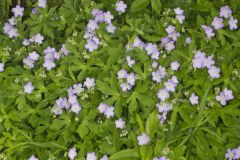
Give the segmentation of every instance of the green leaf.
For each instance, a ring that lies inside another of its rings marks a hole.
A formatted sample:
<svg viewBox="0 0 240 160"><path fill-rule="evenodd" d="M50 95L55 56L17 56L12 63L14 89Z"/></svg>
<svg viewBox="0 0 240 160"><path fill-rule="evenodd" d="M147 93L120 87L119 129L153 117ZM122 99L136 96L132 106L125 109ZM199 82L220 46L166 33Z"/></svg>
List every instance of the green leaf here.
<svg viewBox="0 0 240 160"><path fill-rule="evenodd" d="M157 13L159 16L161 12L161 6L162 8L161 1L162 0L151 0L151 3L153 11Z"/></svg>
<svg viewBox="0 0 240 160"><path fill-rule="evenodd" d="M136 0L132 3L131 8L131 12L137 12L141 11L147 7L151 0Z"/></svg>
<svg viewBox="0 0 240 160"><path fill-rule="evenodd" d="M135 159L139 159L139 154L137 149L124 149L126 150L122 150L118 152L113 154L109 159L110 160L123 160L128 158Z"/></svg>
<svg viewBox="0 0 240 160"><path fill-rule="evenodd" d="M154 110L148 117L146 123L146 132L150 137L151 138L153 137L156 131L157 127L159 123L159 121L157 115L157 110Z"/></svg>
<svg viewBox="0 0 240 160"><path fill-rule="evenodd" d="M82 139L89 133L89 129L87 125L88 124L83 123L79 125L77 131L77 132Z"/></svg>
<svg viewBox="0 0 240 160"><path fill-rule="evenodd" d="M138 115L140 114L136 114L136 120L140 128L141 132L144 132L145 131L143 123L140 116Z"/></svg>

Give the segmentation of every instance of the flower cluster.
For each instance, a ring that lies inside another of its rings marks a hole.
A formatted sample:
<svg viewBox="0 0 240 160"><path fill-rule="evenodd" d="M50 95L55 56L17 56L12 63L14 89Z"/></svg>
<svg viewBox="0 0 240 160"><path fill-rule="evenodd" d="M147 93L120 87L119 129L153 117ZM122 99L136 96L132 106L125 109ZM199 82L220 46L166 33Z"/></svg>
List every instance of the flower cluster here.
<svg viewBox="0 0 240 160"><path fill-rule="evenodd" d="M94 18L89 20L85 31L84 38L87 39L87 43L85 44L85 48L90 52L92 52L98 49L99 45L100 44L99 39L96 35L95 30L99 28L99 24L105 22L107 25L105 29L110 33L114 33L116 29L116 28L112 23L112 19L113 21L114 17L111 13L110 11L104 12L102 10L98 9L93 9L91 13Z"/></svg>
<svg viewBox="0 0 240 160"><path fill-rule="evenodd" d="M206 53L199 51L198 50L195 54L194 59L193 57L192 62L193 68L197 68L200 69L204 68L208 68L208 72L210 76L212 79L219 78L220 76L220 69L214 66L215 62L213 59L213 57L211 56L206 57Z"/></svg>
<svg viewBox="0 0 240 160"><path fill-rule="evenodd" d="M219 31L217 30L224 28L224 21L223 17L224 18L228 20L229 29L232 30L236 30L238 27L237 22L238 24L238 20L233 18L232 14L232 10L229 8L230 7L226 5L226 6L221 7L220 9L219 16L223 18L215 17L214 16L213 22L212 20L211 26L203 25L201 25L202 28L209 39L210 39L215 36L215 33L213 29L215 29L215 31Z"/></svg>
<svg viewBox="0 0 240 160"><path fill-rule="evenodd" d="M166 77L167 73L165 68L161 66L159 66L157 70L152 72L152 80L158 82L156 83L160 83L162 79L164 79Z"/></svg>
<svg viewBox="0 0 240 160"><path fill-rule="evenodd" d="M171 25L170 25L164 30L166 31L168 35L165 37L161 38L161 46L167 51L173 51L171 50L175 49L175 43L178 37L180 37L180 33L176 31L176 27Z"/></svg>
<svg viewBox="0 0 240 160"><path fill-rule="evenodd" d="M41 44L43 43L44 38L41 34L37 34L32 36L28 39L24 39L22 43L25 47L26 46L30 45L30 43Z"/></svg>
<svg viewBox="0 0 240 160"><path fill-rule="evenodd" d="M185 19L184 12L185 11L180 8L178 7L174 9L175 15L176 13L176 18L181 25Z"/></svg>
<svg viewBox="0 0 240 160"><path fill-rule="evenodd" d="M123 92L126 92L127 90L131 90L134 85L135 85L136 77L135 73L129 73L124 69L120 69L122 70L118 71L117 75L120 82L120 86Z"/></svg>
<svg viewBox="0 0 240 160"><path fill-rule="evenodd" d="M227 89L226 87L221 93L220 91L220 94L216 96L216 100L220 102L222 106L223 105L226 105L226 102L234 98L232 94L232 91Z"/></svg>
<svg viewBox="0 0 240 160"><path fill-rule="evenodd" d="M163 124L165 122L167 114L172 108L172 105L168 103L162 102L161 103L157 103L156 106L157 107L160 114L158 114L158 118L161 124Z"/></svg>
<svg viewBox="0 0 240 160"><path fill-rule="evenodd" d="M44 55L44 60L43 67L47 69L48 71L56 67L56 64L54 62L55 59L58 60L61 58L61 54L56 51L56 49L49 46L44 50L45 57Z"/></svg>
<svg viewBox="0 0 240 160"><path fill-rule="evenodd" d="M108 118L110 118L114 116L114 107L112 106L107 105L109 104L104 103L100 103L98 107L99 112L103 114Z"/></svg>
<svg viewBox="0 0 240 160"><path fill-rule="evenodd" d="M9 24L7 21L4 25L3 29L5 34L9 36L9 38L14 38L18 36L19 35L18 30L16 27L17 23L18 16L19 17L23 17L24 13L24 8L19 5L15 6L15 8L12 8L12 12L14 16L9 19Z"/></svg>
<svg viewBox="0 0 240 160"><path fill-rule="evenodd" d="M35 51L34 51L30 53L29 53L27 58L23 59L23 61L24 65L28 68L33 68L34 66L35 60L36 62L39 58L39 54Z"/></svg>
<svg viewBox="0 0 240 160"><path fill-rule="evenodd" d="M232 149L228 149L226 155L225 153L225 158L228 160L236 160L240 159L240 145L239 147Z"/></svg>

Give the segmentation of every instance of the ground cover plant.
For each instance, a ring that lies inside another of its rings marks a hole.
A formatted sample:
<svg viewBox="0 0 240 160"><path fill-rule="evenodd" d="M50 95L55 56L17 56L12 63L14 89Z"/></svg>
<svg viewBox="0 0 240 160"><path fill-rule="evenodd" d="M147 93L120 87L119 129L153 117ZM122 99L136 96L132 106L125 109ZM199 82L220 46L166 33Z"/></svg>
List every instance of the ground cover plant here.
<svg viewBox="0 0 240 160"><path fill-rule="evenodd" d="M51 5L45 0L34 0L12 6L9 18L2 23L0 29L0 152L0 159L7 160L60 160L64 159L77 160L190 160L235 160L240 159L240 65L240 34L238 20L240 16L240 1L236 0L96 0L65 0L57 5Z"/></svg>

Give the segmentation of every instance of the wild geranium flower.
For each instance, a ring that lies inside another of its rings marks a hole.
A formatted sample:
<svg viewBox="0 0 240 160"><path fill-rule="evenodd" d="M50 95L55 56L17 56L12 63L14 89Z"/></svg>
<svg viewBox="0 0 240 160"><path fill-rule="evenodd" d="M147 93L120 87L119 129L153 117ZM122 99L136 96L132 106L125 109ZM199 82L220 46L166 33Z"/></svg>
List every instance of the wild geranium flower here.
<svg viewBox="0 0 240 160"><path fill-rule="evenodd" d="M14 17L19 17L17 16L22 17L24 13L24 8L22 7L19 6L21 5L18 5L14 8L12 8L12 11L14 15Z"/></svg>
<svg viewBox="0 0 240 160"><path fill-rule="evenodd" d="M209 68L208 72L209 74L212 79L219 78L220 76L219 72L220 74L220 69L214 66L210 67L212 68Z"/></svg>
<svg viewBox="0 0 240 160"><path fill-rule="evenodd" d="M223 20L222 18L215 17L211 25L217 30L218 30L224 27Z"/></svg>
<svg viewBox="0 0 240 160"><path fill-rule="evenodd" d="M182 9L178 7L174 9L174 11L176 15L180 15L184 14L184 10L182 10Z"/></svg>
<svg viewBox="0 0 240 160"><path fill-rule="evenodd" d="M76 104L72 104L71 107L71 111L75 113L76 114L77 114L81 111L81 107L79 103L74 103Z"/></svg>
<svg viewBox="0 0 240 160"><path fill-rule="evenodd" d="M82 92L84 89L82 84L80 83L76 84L74 84L73 87L73 92L74 94L78 94L82 93Z"/></svg>
<svg viewBox="0 0 240 160"><path fill-rule="evenodd" d="M34 52L29 53L29 58L33 60L34 61L38 60L39 56L39 55L36 51L32 51Z"/></svg>
<svg viewBox="0 0 240 160"><path fill-rule="evenodd" d="M119 118L119 119L115 121L116 128L123 129L125 125L125 121L123 120L121 119L123 118Z"/></svg>
<svg viewBox="0 0 240 160"><path fill-rule="evenodd" d="M29 158L27 159L29 160L38 160L38 158L33 155Z"/></svg>
<svg viewBox="0 0 240 160"><path fill-rule="evenodd" d="M168 103L162 102L161 103L157 103L156 106L157 107L159 112L162 113L166 112L166 113L170 111L172 109L172 105Z"/></svg>
<svg viewBox="0 0 240 160"><path fill-rule="evenodd" d="M92 89L95 85L95 79L93 78L87 77L84 83L84 86L88 88L88 89Z"/></svg>
<svg viewBox="0 0 240 160"><path fill-rule="evenodd" d="M62 46L60 52L64 54L66 56L67 56L69 52L66 47L66 44L62 44Z"/></svg>
<svg viewBox="0 0 240 160"><path fill-rule="evenodd" d="M127 83L131 85L132 86L136 85L135 84L136 79L136 75L133 73L131 73L127 75Z"/></svg>
<svg viewBox="0 0 240 160"><path fill-rule="evenodd" d="M116 11L120 12L121 13L125 13L127 6L123 1L120 1L116 3Z"/></svg>
<svg viewBox="0 0 240 160"><path fill-rule="evenodd" d="M166 44L165 48L167 51L171 51L176 48L175 47L174 41L170 41Z"/></svg>
<svg viewBox="0 0 240 160"><path fill-rule="evenodd" d="M37 34L33 36L32 36L30 41L33 42L40 44L42 44L44 39L44 38L41 34Z"/></svg>
<svg viewBox="0 0 240 160"><path fill-rule="evenodd" d="M107 106L105 112L104 113L107 118L110 118L114 116L114 107L110 106Z"/></svg>
<svg viewBox="0 0 240 160"><path fill-rule="evenodd" d="M164 37L162 38L161 39L161 45L162 47L166 47L166 46L169 42L170 41L169 37Z"/></svg>
<svg viewBox="0 0 240 160"><path fill-rule="evenodd" d="M171 65L171 69L174 71L177 71L179 69L180 65L177 61L173 61L175 62L171 62L170 67Z"/></svg>
<svg viewBox="0 0 240 160"><path fill-rule="evenodd" d="M87 153L87 155L86 160L97 160L96 153L94 152L89 152L91 153Z"/></svg>
<svg viewBox="0 0 240 160"><path fill-rule="evenodd" d="M229 8L230 7L226 5L226 6L221 7L220 10L220 14L219 12L220 17L222 17L227 18L231 16L232 12L233 11Z"/></svg>
<svg viewBox="0 0 240 160"><path fill-rule="evenodd" d="M167 35L171 35L172 33L176 32L176 28L177 27L170 25L164 30L169 34Z"/></svg>
<svg viewBox="0 0 240 160"><path fill-rule="evenodd" d="M63 113L63 109L59 106L58 105L54 105L52 108L52 110L51 110L53 114L57 115L61 115Z"/></svg>
<svg viewBox="0 0 240 160"><path fill-rule="evenodd" d="M99 160L108 160L108 159L107 155L105 155Z"/></svg>
<svg viewBox="0 0 240 160"><path fill-rule="evenodd" d="M71 148L68 153L68 156L70 160L74 160L77 155L77 153L76 148Z"/></svg>
<svg viewBox="0 0 240 160"><path fill-rule="evenodd" d="M104 13L104 21L107 23L111 23L111 22L114 18L114 16L110 13L112 12L108 11Z"/></svg>
<svg viewBox="0 0 240 160"><path fill-rule="evenodd" d="M221 93L220 91L220 94L216 96L216 100L220 102L222 106L223 105L226 105L227 101L228 101L234 98L232 94L232 91L227 89L226 87Z"/></svg>
<svg viewBox="0 0 240 160"><path fill-rule="evenodd" d="M199 97L193 93L192 93L189 99L191 104L193 105L197 105L198 103L198 101Z"/></svg>
<svg viewBox="0 0 240 160"><path fill-rule="evenodd" d="M111 23L106 26L106 30L110 33L114 33L116 29L116 27L112 24Z"/></svg>
<svg viewBox="0 0 240 160"><path fill-rule="evenodd" d="M22 43L24 46L28 46L30 43L31 42L27 39L24 39Z"/></svg>
<svg viewBox="0 0 240 160"><path fill-rule="evenodd" d="M68 98L68 102L72 105L78 103L78 100L76 95L69 95Z"/></svg>
<svg viewBox="0 0 240 160"><path fill-rule="evenodd" d="M204 63L206 59L206 54L204 52L198 51L197 51L195 55L193 60L192 61L193 68L204 68Z"/></svg>
<svg viewBox="0 0 240 160"><path fill-rule="evenodd" d="M228 149L226 155L225 153L225 158L229 160L234 160L235 158L234 159L235 155L235 154L233 150L232 149Z"/></svg>
<svg viewBox="0 0 240 160"><path fill-rule="evenodd" d="M140 37L136 37L134 40L133 45L133 47L138 47L142 49L145 47L145 46L144 42L140 41L142 40L138 38Z"/></svg>
<svg viewBox="0 0 240 160"><path fill-rule="evenodd" d="M192 40L190 37L186 37L185 41L188 45L189 44L193 41Z"/></svg>
<svg viewBox="0 0 240 160"><path fill-rule="evenodd" d="M171 79L168 80L168 81L164 83L164 85L166 89L167 90L173 92L175 91L175 86Z"/></svg>
<svg viewBox="0 0 240 160"><path fill-rule="evenodd" d="M159 157L156 157L152 160L168 160L167 157L163 156Z"/></svg>
<svg viewBox="0 0 240 160"><path fill-rule="evenodd" d="M56 100L56 105L60 107L61 108L69 109L70 105L68 102L68 100L65 96L64 98L60 97L60 98Z"/></svg>
<svg viewBox="0 0 240 160"><path fill-rule="evenodd" d="M169 37L174 41L176 41L179 36L180 38L180 33L178 32L173 32L173 33L168 35L168 37Z"/></svg>
<svg viewBox="0 0 240 160"><path fill-rule="evenodd" d="M12 17L8 20L9 22L12 26L13 26L17 24L17 18L16 17Z"/></svg>
<svg viewBox="0 0 240 160"><path fill-rule="evenodd" d="M34 66L34 60L33 60L28 56L27 58L23 59L23 62L25 66L29 68L33 68Z"/></svg>
<svg viewBox="0 0 240 160"><path fill-rule="evenodd" d="M215 63L212 56L208 56L208 57L203 59L203 66L208 68L209 70Z"/></svg>
<svg viewBox="0 0 240 160"><path fill-rule="evenodd" d="M183 15L176 15L176 18L180 24L183 24L184 19L185 21L185 16Z"/></svg>
<svg viewBox="0 0 240 160"><path fill-rule="evenodd" d="M129 57L128 55L126 58L128 66L131 67L135 64L135 60L131 59L130 55Z"/></svg>
<svg viewBox="0 0 240 160"><path fill-rule="evenodd" d="M233 18L234 17L230 17L229 22L228 22L230 30L234 30L238 28L238 24L237 26L238 20Z"/></svg>
<svg viewBox="0 0 240 160"><path fill-rule="evenodd" d="M151 43L147 43L145 47L145 51L146 50L148 55L151 55L155 53L155 52L159 52L156 44Z"/></svg>
<svg viewBox="0 0 240 160"><path fill-rule="evenodd" d="M124 69L122 69L118 71L117 75L119 79L127 78L128 74L126 70Z"/></svg>
<svg viewBox="0 0 240 160"><path fill-rule="evenodd" d="M237 148L233 149L234 155L235 160L236 159L240 159L240 146Z"/></svg>
<svg viewBox="0 0 240 160"><path fill-rule="evenodd" d="M43 67L47 69L48 71L56 67L56 65L53 61L49 60L45 60L43 64Z"/></svg>
<svg viewBox="0 0 240 160"><path fill-rule="evenodd" d="M0 63L0 72L3 72L4 70L4 63Z"/></svg>
<svg viewBox="0 0 240 160"><path fill-rule="evenodd" d="M153 68L157 68L158 66L158 62L154 61L153 60L152 66Z"/></svg>
<svg viewBox="0 0 240 160"><path fill-rule="evenodd" d="M215 33L214 33L212 28L208 26L204 25L201 25L202 28L209 39L210 39L215 36Z"/></svg>
<svg viewBox="0 0 240 160"><path fill-rule="evenodd" d="M46 8L47 2L47 0L38 0L37 6L41 8Z"/></svg>
<svg viewBox="0 0 240 160"><path fill-rule="evenodd" d="M85 48L88 49L89 52L92 52L98 49L99 41L100 40L96 37L95 36L91 37L89 40L88 38L86 45L85 43Z"/></svg>
<svg viewBox="0 0 240 160"><path fill-rule="evenodd" d="M161 66L160 65L156 71L152 72L152 77L153 81L155 81L159 83L161 82L161 79L165 78L167 74L166 69L163 67Z"/></svg>
<svg viewBox="0 0 240 160"><path fill-rule="evenodd" d="M34 89L34 85L33 87L32 82L29 82L25 84L24 87L24 92L28 94L31 94Z"/></svg>
<svg viewBox="0 0 240 160"><path fill-rule="evenodd" d="M170 97L170 95L167 89L163 88L165 89L160 89L157 95L160 100L163 101L164 101Z"/></svg>
<svg viewBox="0 0 240 160"><path fill-rule="evenodd" d="M100 103L98 107L99 112L101 113L105 113L105 112L108 107L108 105L104 103Z"/></svg>
<svg viewBox="0 0 240 160"><path fill-rule="evenodd" d="M150 138L147 134L143 132L142 134L137 137L138 143L140 146L145 145L146 145L150 142Z"/></svg>
<svg viewBox="0 0 240 160"><path fill-rule="evenodd" d="M95 30L99 28L97 21L93 20L89 20L87 26L87 30L91 32L93 32Z"/></svg>

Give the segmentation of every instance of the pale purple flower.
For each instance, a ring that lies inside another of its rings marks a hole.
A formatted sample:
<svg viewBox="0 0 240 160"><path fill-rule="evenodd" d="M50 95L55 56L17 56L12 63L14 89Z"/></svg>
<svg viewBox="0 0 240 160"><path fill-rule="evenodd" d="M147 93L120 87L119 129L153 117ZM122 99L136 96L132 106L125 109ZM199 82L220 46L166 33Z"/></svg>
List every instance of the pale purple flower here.
<svg viewBox="0 0 240 160"><path fill-rule="evenodd" d="M169 37L164 37L162 38L161 39L161 45L162 47L166 47L166 46L169 42L170 41Z"/></svg>
<svg viewBox="0 0 240 160"><path fill-rule="evenodd" d="M173 51L171 50L175 49L174 41L170 41L166 44L165 49L168 51Z"/></svg>
<svg viewBox="0 0 240 160"><path fill-rule="evenodd" d="M176 32L176 27L171 25L169 25L165 30L168 34L169 35L175 32Z"/></svg>
<svg viewBox="0 0 240 160"><path fill-rule="evenodd" d="M122 69L118 71L117 75L119 79L127 78L128 74L126 70L124 69Z"/></svg>
<svg viewBox="0 0 240 160"><path fill-rule="evenodd" d="M9 38L14 38L18 36L19 34L18 35L18 30L16 28L12 27L7 34L8 34Z"/></svg>
<svg viewBox="0 0 240 160"><path fill-rule="evenodd" d="M4 25L3 29L5 34L9 34L7 33L14 27L12 25L8 23L4 23Z"/></svg>
<svg viewBox="0 0 240 160"><path fill-rule="evenodd" d="M235 155L234 158L236 159L240 159L240 146L237 148L233 149L234 155Z"/></svg>
<svg viewBox="0 0 240 160"><path fill-rule="evenodd" d="M24 39L22 43L24 46L28 46L30 43L31 42L27 39Z"/></svg>
<svg viewBox="0 0 240 160"><path fill-rule="evenodd" d="M44 37L40 34L38 34L32 37L35 43L42 44L44 39Z"/></svg>
<svg viewBox="0 0 240 160"><path fill-rule="evenodd" d="M97 160L97 157L95 152L89 152L91 153L87 153L87 155L86 160Z"/></svg>
<svg viewBox="0 0 240 160"><path fill-rule="evenodd" d="M123 92L126 92L127 90L131 90L132 86L130 84L126 83L121 83L120 86Z"/></svg>
<svg viewBox="0 0 240 160"><path fill-rule="evenodd" d="M98 28L99 27L97 21L93 20L89 20L87 26L87 30L91 32Z"/></svg>
<svg viewBox="0 0 240 160"><path fill-rule="evenodd" d="M4 70L4 63L0 63L0 72L3 72Z"/></svg>
<svg viewBox="0 0 240 160"><path fill-rule="evenodd" d="M174 11L176 15L180 15L184 14L184 10L182 10L182 9L178 7L174 9Z"/></svg>
<svg viewBox="0 0 240 160"><path fill-rule="evenodd" d="M56 105L55 104L52 108L52 110L51 110L53 114L57 115L61 115L63 112L62 108L60 106Z"/></svg>
<svg viewBox="0 0 240 160"><path fill-rule="evenodd" d="M202 28L209 39L215 36L215 33L214 33L212 28L208 26L204 25L201 25Z"/></svg>
<svg viewBox="0 0 240 160"><path fill-rule="evenodd" d="M94 20L101 23L105 21L105 14L102 10L96 9L95 8L95 12L93 9L92 14L95 18L94 19Z"/></svg>
<svg viewBox="0 0 240 160"><path fill-rule="evenodd" d="M232 94L232 91L227 89L226 87L221 93L220 91L220 94L216 96L216 100L220 102L222 106L223 105L226 105L226 102L234 98Z"/></svg>
<svg viewBox="0 0 240 160"><path fill-rule="evenodd" d="M176 18L180 24L183 24L184 19L185 21L185 16L183 15L176 15Z"/></svg>
<svg viewBox="0 0 240 160"><path fill-rule="evenodd" d="M88 49L89 52L92 52L98 49L98 43L95 42L97 41L95 41L91 38L92 39L88 39L86 45L85 43L85 48Z"/></svg>
<svg viewBox="0 0 240 160"><path fill-rule="evenodd" d="M222 18L215 17L214 20L213 20L211 25L217 30L218 30L224 27L223 20Z"/></svg>
<svg viewBox="0 0 240 160"><path fill-rule="evenodd" d="M105 155L99 160L108 160L108 159L107 155Z"/></svg>
<svg viewBox="0 0 240 160"><path fill-rule="evenodd" d="M163 101L164 101L170 97L170 95L167 89L163 88L165 89L160 89L157 95L160 100Z"/></svg>
<svg viewBox="0 0 240 160"><path fill-rule="evenodd" d="M180 38L180 33L178 32L173 32L173 33L168 35L168 37L172 38L173 41L176 41L179 36Z"/></svg>
<svg viewBox="0 0 240 160"><path fill-rule="evenodd" d="M151 43L147 43L145 47L145 51L146 50L148 55L151 55L155 53L159 53L158 49L156 44Z"/></svg>
<svg viewBox="0 0 240 160"><path fill-rule="evenodd" d="M74 91L75 90L71 87L67 89L68 95L70 96L75 94Z"/></svg>
<svg viewBox="0 0 240 160"><path fill-rule="evenodd" d="M34 7L36 8L32 8L32 14L36 14L37 12L38 7Z"/></svg>
<svg viewBox="0 0 240 160"><path fill-rule="evenodd" d="M208 56L208 57L204 59L203 66L208 68L209 70L215 63L213 59L212 56Z"/></svg>
<svg viewBox="0 0 240 160"><path fill-rule="evenodd" d="M141 41L141 38L140 40L137 36L134 40L133 45L133 47L138 47L142 49L143 49L145 45L144 42Z"/></svg>
<svg viewBox="0 0 240 160"><path fill-rule="evenodd" d="M158 66L158 62L154 61L153 60L152 66L153 68L157 68Z"/></svg>
<svg viewBox="0 0 240 160"><path fill-rule="evenodd" d="M64 98L60 98L56 100L56 105L62 108L64 108L68 110L70 106L69 102L68 104L68 100L65 96Z"/></svg>
<svg viewBox="0 0 240 160"><path fill-rule="evenodd" d="M19 17L18 16L22 17L24 13L24 8L22 7L19 6L21 5L18 5L14 8L12 8L12 11L15 17Z"/></svg>
<svg viewBox="0 0 240 160"><path fill-rule="evenodd" d="M137 137L138 143L140 146L145 145L146 145L150 142L150 138L147 134L143 132L142 134Z"/></svg>
<svg viewBox="0 0 240 160"><path fill-rule="evenodd" d="M41 8L46 8L47 2L47 0L38 0L37 6Z"/></svg>
<svg viewBox="0 0 240 160"><path fill-rule="evenodd" d="M199 97L193 93L192 93L189 99L190 103L193 105L199 104L198 103L198 101Z"/></svg>
<svg viewBox="0 0 240 160"><path fill-rule="evenodd" d="M234 159L235 155L235 154L233 150L232 149L228 149L226 155L225 153L225 158L229 160L234 160L235 158Z"/></svg>
<svg viewBox="0 0 240 160"><path fill-rule="evenodd" d="M32 51L34 52L29 53L29 58L33 60L34 61L38 60L39 56L39 55L36 51Z"/></svg>
<svg viewBox="0 0 240 160"><path fill-rule="evenodd" d="M152 77L153 81L155 81L159 83L161 82L161 79L166 78L164 77L168 74L167 73L164 67L160 66L157 68L159 69L154 72L152 72Z"/></svg>
<svg viewBox="0 0 240 160"><path fill-rule="evenodd" d="M171 69L174 71L177 71L179 69L180 65L181 64L176 61L172 62L171 61L170 67L171 65Z"/></svg>
<svg viewBox="0 0 240 160"><path fill-rule="evenodd" d="M106 30L110 33L114 33L116 29L116 27L110 23L110 25L109 23L106 27Z"/></svg>
<svg viewBox="0 0 240 160"><path fill-rule="evenodd" d="M210 76L212 79L219 78L220 76L220 69L214 66L210 66L212 67L208 69L208 72Z"/></svg>
<svg viewBox="0 0 240 160"><path fill-rule="evenodd" d="M114 116L114 107L110 106L107 106L105 112L104 113L107 118L110 118Z"/></svg>
<svg viewBox="0 0 240 160"><path fill-rule="evenodd" d="M119 119L115 121L116 128L123 129L125 125L125 121L123 120L121 119L123 118L119 118Z"/></svg>
<svg viewBox="0 0 240 160"><path fill-rule="evenodd" d="M229 22L228 22L230 30L234 30L238 28L238 24L237 26L238 20L233 18L234 17L230 17Z"/></svg>
<svg viewBox="0 0 240 160"><path fill-rule="evenodd" d="M222 17L227 18L231 16L232 12L233 11L229 8L230 7L226 5L226 6L221 7L220 10L220 14L219 12L220 17Z"/></svg>
<svg viewBox="0 0 240 160"><path fill-rule="evenodd" d="M135 84L136 79L136 75L133 73L131 73L127 75L127 83L131 85L132 86L136 85Z"/></svg>
<svg viewBox="0 0 240 160"><path fill-rule="evenodd" d="M172 105L168 103L162 102L161 103L157 103L156 106L157 107L159 112L161 113L165 113L169 112L172 108Z"/></svg>
<svg viewBox="0 0 240 160"><path fill-rule="evenodd" d="M193 41L192 40L190 37L186 37L185 41L188 45L189 44Z"/></svg>
<svg viewBox="0 0 240 160"><path fill-rule="evenodd" d="M79 103L74 103L76 104L72 104L71 109L71 111L77 114L81 111L81 107Z"/></svg>
<svg viewBox="0 0 240 160"><path fill-rule="evenodd" d="M73 93L76 94L80 94L84 89L82 84L80 83L76 84L74 84L73 87Z"/></svg>
<svg viewBox="0 0 240 160"><path fill-rule="evenodd" d="M109 106L108 105L104 103L100 103L98 107L99 112L101 113L105 113L107 109Z"/></svg>
<svg viewBox="0 0 240 160"><path fill-rule="evenodd" d="M131 59L130 55L129 57L128 55L126 58L128 66L131 67L135 64L135 60Z"/></svg>
<svg viewBox="0 0 240 160"><path fill-rule="evenodd" d="M33 155L29 158L27 159L29 160L38 160L38 158Z"/></svg>
<svg viewBox="0 0 240 160"><path fill-rule="evenodd" d="M116 2L116 11L121 12L119 13L124 13L126 11L127 5L122 1L118 1L120 2Z"/></svg>
<svg viewBox="0 0 240 160"><path fill-rule="evenodd" d="M103 11L97 8L94 8L91 13L91 15L95 17L99 14L102 14L103 12Z"/></svg>
<svg viewBox="0 0 240 160"><path fill-rule="evenodd" d="M162 157L156 157L152 160L166 160L168 159L164 156L160 156Z"/></svg>
<svg viewBox="0 0 240 160"><path fill-rule="evenodd" d="M33 60L29 57L28 57L24 59L23 58L23 62L25 66L29 68L33 68L34 66L34 60Z"/></svg>
<svg viewBox="0 0 240 160"><path fill-rule="evenodd" d="M84 86L88 88L88 89L92 89L95 85L95 79L93 78L87 77L84 83Z"/></svg>
<svg viewBox="0 0 240 160"><path fill-rule="evenodd" d="M29 82L25 84L24 87L24 92L28 94L31 94L34 89L34 85L33 87L32 82Z"/></svg>
<svg viewBox="0 0 240 160"><path fill-rule="evenodd" d="M104 19L105 17L104 21L107 23L111 23L111 22L114 18L110 11L108 11L104 13Z"/></svg>
<svg viewBox="0 0 240 160"><path fill-rule="evenodd" d="M74 160L77 155L77 153L76 148L71 148L68 153L68 156L70 160Z"/></svg>
<svg viewBox="0 0 240 160"><path fill-rule="evenodd" d="M11 17L9 20L10 25L14 26L15 25L17 24L17 20L16 17Z"/></svg>
<svg viewBox="0 0 240 160"><path fill-rule="evenodd" d="M68 102L72 105L78 103L78 100L76 95L69 95L68 98Z"/></svg>
<svg viewBox="0 0 240 160"><path fill-rule="evenodd" d="M56 67L56 64L51 60L45 60L43 64L43 67L47 69L48 70L50 70Z"/></svg>
<svg viewBox="0 0 240 160"><path fill-rule="evenodd" d="M169 91L174 92L175 90L175 85L170 78L168 81L164 83L165 88Z"/></svg>
<svg viewBox="0 0 240 160"><path fill-rule="evenodd" d="M204 52L198 51L197 51L195 55L193 60L192 61L193 68L204 68L204 64L206 59L206 54Z"/></svg>
<svg viewBox="0 0 240 160"><path fill-rule="evenodd" d="M60 51L66 56L67 56L69 52L66 47L66 44L62 44L61 50Z"/></svg>

